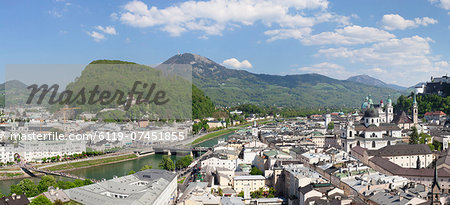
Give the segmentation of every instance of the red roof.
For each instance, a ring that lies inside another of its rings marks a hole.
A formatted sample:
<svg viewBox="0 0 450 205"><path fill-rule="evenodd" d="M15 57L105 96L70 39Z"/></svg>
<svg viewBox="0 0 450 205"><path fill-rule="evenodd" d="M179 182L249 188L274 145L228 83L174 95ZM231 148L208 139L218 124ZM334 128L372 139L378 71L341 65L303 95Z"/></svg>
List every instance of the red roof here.
<svg viewBox="0 0 450 205"><path fill-rule="evenodd" d="M436 111L434 112L427 112L426 111L425 116L445 116L446 114L442 111Z"/></svg>

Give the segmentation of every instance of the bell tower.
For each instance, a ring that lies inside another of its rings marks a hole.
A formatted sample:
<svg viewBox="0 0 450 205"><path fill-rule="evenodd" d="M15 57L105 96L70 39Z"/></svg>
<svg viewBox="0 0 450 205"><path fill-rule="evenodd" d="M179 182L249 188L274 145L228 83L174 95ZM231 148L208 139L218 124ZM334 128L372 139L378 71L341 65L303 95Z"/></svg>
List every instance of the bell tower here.
<svg viewBox="0 0 450 205"><path fill-rule="evenodd" d="M414 98L412 110L412 115L413 123L416 125L418 122L418 107L416 98L416 94L414 92Z"/></svg>
<svg viewBox="0 0 450 205"><path fill-rule="evenodd" d="M393 109L391 96L389 94L387 102L385 109L386 121L386 123L391 123L393 119Z"/></svg>

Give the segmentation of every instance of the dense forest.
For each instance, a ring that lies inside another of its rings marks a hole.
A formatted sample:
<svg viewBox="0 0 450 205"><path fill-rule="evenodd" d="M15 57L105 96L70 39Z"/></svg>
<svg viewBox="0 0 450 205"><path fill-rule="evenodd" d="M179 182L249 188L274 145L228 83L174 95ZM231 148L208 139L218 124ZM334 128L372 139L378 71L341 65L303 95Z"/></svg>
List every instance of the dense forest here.
<svg viewBox="0 0 450 205"><path fill-rule="evenodd" d="M213 103L209 97L205 96L203 92L194 85L192 85L192 118L195 119L203 119L203 118L212 116L215 110L215 107Z"/></svg>
<svg viewBox="0 0 450 205"><path fill-rule="evenodd" d="M418 105L419 117L423 117L423 116L426 112L439 111L443 111L444 113L449 114L450 112L450 96L444 97L434 94L430 94L426 95L418 95L416 98ZM397 102L394 106L394 108L396 112L400 111L404 111L408 113L409 114L411 114L411 109L413 102L413 93L409 94L411 95L406 96L402 95L398 98Z"/></svg>

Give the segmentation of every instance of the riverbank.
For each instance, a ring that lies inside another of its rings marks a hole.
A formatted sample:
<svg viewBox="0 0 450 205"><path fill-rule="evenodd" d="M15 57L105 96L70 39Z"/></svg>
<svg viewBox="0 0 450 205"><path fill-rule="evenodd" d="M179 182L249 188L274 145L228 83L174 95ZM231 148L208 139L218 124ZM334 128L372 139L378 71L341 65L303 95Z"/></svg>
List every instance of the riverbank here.
<svg viewBox="0 0 450 205"><path fill-rule="evenodd" d="M72 171L80 169L83 169L91 167L99 166L116 163L132 160L147 156L153 154L153 153L142 155L137 156L131 153L127 153L117 156L118 155L110 156L101 156L101 158L93 158L91 159L87 158L80 161L59 162L52 164L41 164L34 166L51 171ZM7 171L9 169L4 169L5 171L0 171L0 181L4 180L19 179L30 178L30 176L21 171L21 168L11 168ZM35 172L31 172L37 176L43 176L43 173Z"/></svg>
<svg viewBox="0 0 450 205"><path fill-rule="evenodd" d="M84 168L97 166L120 162L124 161L131 160L138 158L139 157L134 154L129 154L125 155L117 156L106 158L98 159L82 161L62 164L57 165L44 168L45 170L54 171L71 171Z"/></svg>
<svg viewBox="0 0 450 205"><path fill-rule="evenodd" d="M239 128L231 128L229 129L216 131L205 135L196 139L192 142L192 145L196 145L201 143L212 139L215 138L231 133L237 130Z"/></svg>
<svg viewBox="0 0 450 205"><path fill-rule="evenodd" d="M229 127L231 128L216 131L209 133L203 136L196 139L190 144L195 145L196 145L215 138L220 137L224 135L229 134L237 130L248 126L252 124L252 122L248 122L241 124L234 127ZM275 122L274 120L263 120L259 121L256 121L260 124L265 124Z"/></svg>

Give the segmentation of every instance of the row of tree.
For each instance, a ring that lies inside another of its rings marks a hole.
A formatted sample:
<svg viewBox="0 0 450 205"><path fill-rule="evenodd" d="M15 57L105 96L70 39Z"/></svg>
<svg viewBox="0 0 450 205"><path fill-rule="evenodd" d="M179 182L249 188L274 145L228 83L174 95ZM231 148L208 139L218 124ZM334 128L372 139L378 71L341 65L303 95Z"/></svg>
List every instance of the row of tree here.
<svg viewBox="0 0 450 205"><path fill-rule="evenodd" d="M50 162L65 161L69 160L80 159L90 157L97 156L105 154L105 152L97 151L90 151L86 152L82 152L81 154L75 154L77 153L70 155L64 154L62 157L59 155L47 158L45 157L41 159L43 163Z"/></svg>

